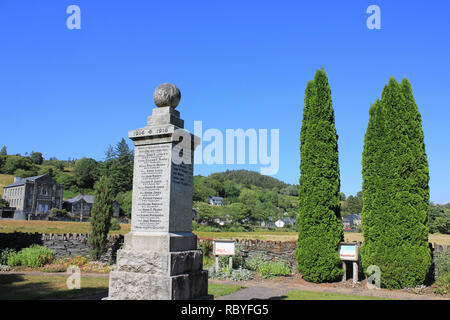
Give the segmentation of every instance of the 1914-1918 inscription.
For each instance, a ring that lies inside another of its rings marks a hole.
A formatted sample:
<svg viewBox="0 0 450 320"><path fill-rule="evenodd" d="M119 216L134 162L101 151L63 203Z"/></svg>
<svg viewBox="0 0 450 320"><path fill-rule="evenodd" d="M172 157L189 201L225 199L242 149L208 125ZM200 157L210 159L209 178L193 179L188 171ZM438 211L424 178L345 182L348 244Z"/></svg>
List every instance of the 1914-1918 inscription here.
<svg viewBox="0 0 450 320"><path fill-rule="evenodd" d="M167 227L168 215L169 180L170 178L171 144L155 144L153 145L137 146L135 150L135 160L133 194L133 211L132 230L140 232L158 232L165 231Z"/></svg>

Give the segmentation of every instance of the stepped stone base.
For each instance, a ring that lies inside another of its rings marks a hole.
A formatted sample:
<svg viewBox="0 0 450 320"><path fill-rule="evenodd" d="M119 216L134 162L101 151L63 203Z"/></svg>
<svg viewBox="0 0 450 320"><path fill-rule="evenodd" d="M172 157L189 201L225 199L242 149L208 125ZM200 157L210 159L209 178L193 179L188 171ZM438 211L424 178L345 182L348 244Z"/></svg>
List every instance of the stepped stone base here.
<svg viewBox="0 0 450 320"><path fill-rule="evenodd" d="M125 249L118 250L116 269L110 273L109 292L108 300L175 300L212 299L208 294L208 272L202 269L202 251L197 249L178 251L169 251L161 250L161 245L156 252L147 236L142 236L134 234L126 237ZM171 248L176 250L193 247L191 241L196 238L190 237L164 235L157 238L164 240L159 242L165 243L165 249L169 249L174 239L177 245Z"/></svg>
<svg viewBox="0 0 450 320"><path fill-rule="evenodd" d="M108 300L184 300L201 299L207 296L208 292L208 272L203 270L193 273L189 273L172 276L164 276L145 273L140 273L120 271L114 271L110 273L110 284Z"/></svg>

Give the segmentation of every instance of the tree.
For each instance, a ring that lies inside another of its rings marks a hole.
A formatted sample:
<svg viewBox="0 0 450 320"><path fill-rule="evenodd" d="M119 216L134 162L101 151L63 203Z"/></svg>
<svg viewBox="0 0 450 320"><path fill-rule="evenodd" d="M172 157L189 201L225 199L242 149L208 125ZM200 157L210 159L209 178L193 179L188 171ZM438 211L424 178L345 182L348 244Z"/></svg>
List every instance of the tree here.
<svg viewBox="0 0 450 320"><path fill-rule="evenodd" d="M438 205L431 204L430 206L429 223L429 227L430 233L450 234L450 210L442 206Z"/></svg>
<svg viewBox="0 0 450 320"><path fill-rule="evenodd" d="M317 70L313 81L309 81L306 88L302 124L300 136L301 170L299 192L299 212L297 223L299 233L298 246L296 252L299 270L305 280L315 282L336 281L343 273L341 260L338 255L338 245L343 239L343 228L340 213L340 177L339 172L337 136L335 128L334 114L331 97L331 92L325 70Z"/></svg>
<svg viewBox="0 0 450 320"><path fill-rule="evenodd" d="M122 138L120 142L116 145L115 150L111 147L105 152L106 156L105 167L105 174L110 178L112 185L112 193L114 197L121 192L126 192L132 190L133 180L133 170L134 158L133 151L129 147L124 138Z"/></svg>
<svg viewBox="0 0 450 320"><path fill-rule="evenodd" d="M0 151L0 155L6 156L7 154L7 147L5 146L4 145Z"/></svg>
<svg viewBox="0 0 450 320"><path fill-rule="evenodd" d="M414 100L409 82L405 79L400 86L392 77L383 89L381 101L377 101L371 108L368 128L366 132L363 156L363 203L362 226L364 241L361 252L362 264L365 270L372 265L378 266L381 271L382 286L393 289L416 286L425 282L431 262L431 257L428 245L428 230L427 221L429 196L428 179L428 167L421 124L421 117Z"/></svg>
<svg viewBox="0 0 450 320"><path fill-rule="evenodd" d="M0 208L9 207L9 203L8 201L3 199L4 198L0 198Z"/></svg>
<svg viewBox="0 0 450 320"><path fill-rule="evenodd" d="M36 152L32 151L30 154L30 158L31 160L34 164L41 165L43 163L44 159L41 152Z"/></svg>
<svg viewBox="0 0 450 320"><path fill-rule="evenodd" d="M74 175L76 179L77 185L81 188L92 188L98 176L98 165L96 160L91 158L87 158L83 157L82 159L76 161L74 168Z"/></svg>
<svg viewBox="0 0 450 320"><path fill-rule="evenodd" d="M116 201L119 203L121 211L123 212L123 214L129 218L131 217L132 203L132 190L125 192L120 192L116 197Z"/></svg>
<svg viewBox="0 0 450 320"><path fill-rule="evenodd" d="M3 167L3 171L8 174L14 174L15 170L22 169L26 171L34 170L36 168L35 167L29 158L15 155L17 156L8 156Z"/></svg>
<svg viewBox="0 0 450 320"><path fill-rule="evenodd" d="M111 183L107 177L103 176L99 180L95 185L94 204L91 212L91 216L90 220L91 228L89 236L89 240L91 256L94 260L99 260L104 252L106 252L107 244L107 237L110 227L111 218L114 210L112 205L111 188Z"/></svg>

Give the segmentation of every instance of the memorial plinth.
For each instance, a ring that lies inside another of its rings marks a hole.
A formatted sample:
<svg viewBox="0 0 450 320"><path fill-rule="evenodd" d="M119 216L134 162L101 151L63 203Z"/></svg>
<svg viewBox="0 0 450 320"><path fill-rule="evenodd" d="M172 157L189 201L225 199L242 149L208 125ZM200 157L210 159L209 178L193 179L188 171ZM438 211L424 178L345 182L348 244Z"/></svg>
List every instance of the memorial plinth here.
<svg viewBox="0 0 450 320"><path fill-rule="evenodd" d="M199 139L184 129L184 122L175 108L181 96L174 85L164 84L156 89L154 98L158 108L154 108L146 127L130 131L128 136L135 144L132 203L131 232L125 235L124 248L117 252L116 269L110 273L109 299L166 300L177 299L200 299L208 296L208 272L202 269L202 251L197 249L197 237L192 232L193 157L195 148L199 143Z"/></svg>

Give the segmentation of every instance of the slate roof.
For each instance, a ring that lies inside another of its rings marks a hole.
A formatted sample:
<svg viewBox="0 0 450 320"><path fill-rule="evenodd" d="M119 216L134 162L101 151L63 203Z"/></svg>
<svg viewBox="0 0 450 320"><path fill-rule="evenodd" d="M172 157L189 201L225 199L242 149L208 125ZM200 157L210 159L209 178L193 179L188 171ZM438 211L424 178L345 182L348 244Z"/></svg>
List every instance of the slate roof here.
<svg viewBox="0 0 450 320"><path fill-rule="evenodd" d="M64 202L73 203L74 203L81 200L82 199L88 203L93 204L94 202L94 196L90 195L79 195L75 197L67 200Z"/></svg>
<svg viewBox="0 0 450 320"><path fill-rule="evenodd" d="M210 199L214 201L221 201L225 198L221 197L213 196L209 196L209 200Z"/></svg>
<svg viewBox="0 0 450 320"><path fill-rule="evenodd" d="M34 181L44 176L46 176L46 174L43 175L30 177L24 178L18 181L14 182L11 184L4 187L5 188L18 186L25 185L26 182L29 181Z"/></svg>

